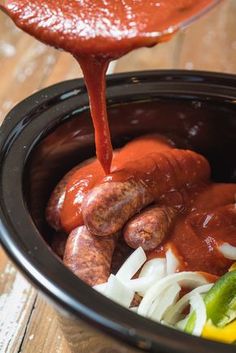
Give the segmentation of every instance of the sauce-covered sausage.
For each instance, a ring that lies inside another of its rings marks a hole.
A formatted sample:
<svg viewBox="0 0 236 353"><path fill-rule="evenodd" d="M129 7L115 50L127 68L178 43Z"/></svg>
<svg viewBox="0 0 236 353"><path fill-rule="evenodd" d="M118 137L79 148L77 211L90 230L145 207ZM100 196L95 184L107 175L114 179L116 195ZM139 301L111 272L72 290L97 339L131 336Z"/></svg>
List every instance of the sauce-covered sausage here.
<svg viewBox="0 0 236 353"><path fill-rule="evenodd" d="M102 183L94 188L87 196L84 201L82 206L83 218L86 226L92 233L101 236L105 236L113 234L122 228L129 219L146 206L159 199L161 195L173 189L177 189L203 181L208 182L210 174L210 168L206 159L202 156L194 152L186 150L171 149L157 153L153 153L142 159L125 164L123 168L111 174L104 178Z"/></svg>
<svg viewBox="0 0 236 353"><path fill-rule="evenodd" d="M82 163L81 163L64 176L64 178L58 183L51 196L46 211L46 217L49 224L56 230L63 230L68 233L69 233L78 226L83 225L83 220L81 208L82 203L86 195L95 185L101 181L104 176L104 173L100 164L97 159L90 159ZM139 158L155 151L160 151L172 148L173 143L165 138L161 136L153 134L134 139L134 140L126 144L122 149L114 151L114 155L112 167L112 171L114 171L121 167L126 162Z"/></svg>
<svg viewBox="0 0 236 353"><path fill-rule="evenodd" d="M47 222L51 227L57 231L61 230L62 228L60 214L61 216L61 211L65 197L65 192L67 183L70 175L74 174L74 169L70 171L63 177L63 178L56 186L51 195L46 208L45 215Z"/></svg>
<svg viewBox="0 0 236 353"><path fill-rule="evenodd" d="M59 231L63 229L61 219L61 214L63 206L65 199L67 185L71 177L72 176L79 170L92 164L92 163L94 159L89 159L79 164L72 169L61 179L52 192L46 208L45 215L47 221L50 226L57 231Z"/></svg>

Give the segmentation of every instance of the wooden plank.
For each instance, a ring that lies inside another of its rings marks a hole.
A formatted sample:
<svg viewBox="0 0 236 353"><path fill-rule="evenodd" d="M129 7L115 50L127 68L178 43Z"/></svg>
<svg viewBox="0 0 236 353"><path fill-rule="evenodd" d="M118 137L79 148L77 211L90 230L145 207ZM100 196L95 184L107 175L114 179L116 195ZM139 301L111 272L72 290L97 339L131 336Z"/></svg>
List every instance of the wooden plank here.
<svg viewBox="0 0 236 353"><path fill-rule="evenodd" d="M222 4L217 6L216 8L186 30L183 36L182 50L179 57L178 68L195 69L232 73L236 73L236 0L225 0Z"/></svg>
<svg viewBox="0 0 236 353"><path fill-rule="evenodd" d="M41 353L69 353L71 352L61 331L58 324L57 317L55 314L54 309L47 304L43 298L38 297L32 314L31 319L26 332L21 348L21 353L30 353L34 352Z"/></svg>
<svg viewBox="0 0 236 353"><path fill-rule="evenodd" d="M56 83L64 80L68 80L77 78L82 77L82 72L77 62L76 61L70 54L66 53L60 53L56 65L55 64L51 73L42 84L43 87L46 87Z"/></svg>
<svg viewBox="0 0 236 353"><path fill-rule="evenodd" d="M178 33L169 41L165 43L162 43L152 48L142 48L134 51L126 55L118 60L115 68L115 72L139 71L140 70L166 69L172 68L176 66L176 62L178 59L180 49L182 45L182 38L180 33Z"/></svg>
<svg viewBox="0 0 236 353"><path fill-rule="evenodd" d="M0 122L3 120L7 112L17 103L39 89L63 80L81 77L82 74L79 66L71 55L60 52L52 48L48 47L33 38L22 32L16 43L14 43L14 55L6 59L0 52L0 73L1 77L0 84ZM7 23L11 21L7 19L4 20L5 30L7 30ZM6 40L5 44L13 45L10 39L8 43ZM12 27L9 28L12 32Z"/></svg>
<svg viewBox="0 0 236 353"><path fill-rule="evenodd" d="M2 249L0 249L0 326L0 352L9 353L13 353L18 352L25 333L25 329L28 321L29 320L36 297L36 292L28 282L15 268L8 260Z"/></svg>
<svg viewBox="0 0 236 353"><path fill-rule="evenodd" d="M16 55L1 65L0 72L1 76L0 85L0 121L4 118L5 114L17 103L31 94L42 86L42 82L46 79L55 63L59 54L54 50L45 46L24 34L18 42L16 48Z"/></svg>
<svg viewBox="0 0 236 353"><path fill-rule="evenodd" d="M25 98L39 88L45 77L47 77L50 71L54 65L58 55L59 55L56 51L51 48L49 48L31 38L25 34L22 33L14 47L15 52L13 56L7 58L7 61L0 52L0 78L1 76L0 85L0 122L2 121L6 114L16 103Z"/></svg>
<svg viewBox="0 0 236 353"><path fill-rule="evenodd" d="M37 293L21 274L15 268L8 259L3 250L0 248L0 339L0 352L9 353L16 353L20 352L27 353L34 351L38 353L70 353L70 350L58 325L57 318L53 309L41 298L37 296Z"/></svg>
<svg viewBox="0 0 236 353"><path fill-rule="evenodd" d="M194 69L225 72L230 73L236 73L236 0L225 0L213 10L190 26L185 31L181 31L176 35L167 43L163 43L152 48L148 48L140 49L129 54L118 60L115 72L157 69L169 69L173 68L186 69Z"/></svg>
<svg viewBox="0 0 236 353"><path fill-rule="evenodd" d="M0 64L1 64L14 56L15 56L16 52L15 47L18 41L21 37L22 35L20 30L14 25L12 21L10 21L1 11L0 14L0 33L5 35L1 35L0 40Z"/></svg>

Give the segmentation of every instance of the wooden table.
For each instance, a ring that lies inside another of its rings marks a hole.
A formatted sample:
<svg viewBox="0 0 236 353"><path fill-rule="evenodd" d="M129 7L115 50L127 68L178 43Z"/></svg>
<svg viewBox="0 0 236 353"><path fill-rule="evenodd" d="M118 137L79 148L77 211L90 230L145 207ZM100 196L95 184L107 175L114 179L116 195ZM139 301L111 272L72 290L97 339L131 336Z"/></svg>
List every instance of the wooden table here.
<svg viewBox="0 0 236 353"><path fill-rule="evenodd" d="M119 60L113 68L115 72L162 68L172 68L199 69L232 73L236 73L236 0L225 0L225 2L185 31L179 33L169 42L153 48L138 50ZM63 336L58 327L56 318L53 311L14 267L1 248L0 250L0 353L69 353L70 351ZM39 89L63 80L81 76L81 71L71 56L43 45L14 27L10 20L1 13L0 18L0 123L4 118L7 112L18 102Z"/></svg>

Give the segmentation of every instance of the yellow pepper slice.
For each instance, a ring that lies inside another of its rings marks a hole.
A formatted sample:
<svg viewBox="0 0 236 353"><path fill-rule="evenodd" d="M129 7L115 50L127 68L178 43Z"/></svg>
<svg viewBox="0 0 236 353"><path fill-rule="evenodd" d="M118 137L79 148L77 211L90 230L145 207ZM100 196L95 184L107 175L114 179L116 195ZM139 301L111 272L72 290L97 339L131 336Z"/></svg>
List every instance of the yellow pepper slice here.
<svg viewBox="0 0 236 353"><path fill-rule="evenodd" d="M211 321L212 320L208 320L203 329L202 333L202 337L209 339L226 343L233 343L236 339L236 320L229 324L223 327L224 328L214 326Z"/></svg>
<svg viewBox="0 0 236 353"><path fill-rule="evenodd" d="M230 272L236 270L236 262L232 264L228 271Z"/></svg>

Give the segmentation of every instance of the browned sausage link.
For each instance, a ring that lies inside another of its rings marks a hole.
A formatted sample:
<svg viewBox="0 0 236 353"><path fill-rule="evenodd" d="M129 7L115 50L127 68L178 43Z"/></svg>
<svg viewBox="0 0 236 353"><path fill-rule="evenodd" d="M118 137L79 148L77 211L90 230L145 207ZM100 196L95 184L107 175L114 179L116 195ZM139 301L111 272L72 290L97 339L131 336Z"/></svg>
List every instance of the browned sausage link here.
<svg viewBox="0 0 236 353"><path fill-rule="evenodd" d="M66 175L56 186L51 195L46 208L45 215L47 222L51 227L57 231L60 231L62 228L60 219L60 215L65 196L65 193L67 181L69 177Z"/></svg>
<svg viewBox="0 0 236 353"><path fill-rule="evenodd" d="M101 238L95 237L89 232L85 226L80 226L71 232L68 238L66 245L63 262L72 272L89 285L92 286L106 282L110 274L111 263L116 241L116 236L105 238Z"/></svg>
<svg viewBox="0 0 236 353"><path fill-rule="evenodd" d="M134 162L127 163L124 168L117 171L104 178L102 183L89 192L82 205L83 218L86 225L91 232L99 236L104 236L113 234L120 230L130 218L146 206L159 199L161 195L171 190L181 188L188 184L195 184L199 182L208 180L210 174L210 170L208 162L203 156L191 151L174 149L157 153L153 153L144 158Z"/></svg>
<svg viewBox="0 0 236 353"><path fill-rule="evenodd" d="M127 220L144 207L153 201L152 195L149 195L145 187L142 183L131 180L131 181L104 183L94 188L85 199L82 210L85 224L92 233L99 236L107 236L115 233L123 227Z"/></svg>
<svg viewBox="0 0 236 353"><path fill-rule="evenodd" d="M126 242L131 248L135 249L140 246L146 251L152 250L156 248L163 240L168 234L172 225L177 214L177 210L175 208L164 206L153 206L143 211L139 214L133 217L127 224L124 229L124 238Z"/></svg>
<svg viewBox="0 0 236 353"><path fill-rule="evenodd" d="M65 197L65 195L67 183L70 178L76 171L84 166L85 166L93 161L93 159L89 159L79 164L73 168L61 179L52 192L46 208L45 215L47 221L50 226L57 231L58 231L62 230L61 219L61 212L63 204Z"/></svg>

